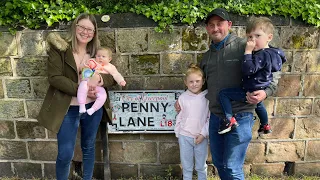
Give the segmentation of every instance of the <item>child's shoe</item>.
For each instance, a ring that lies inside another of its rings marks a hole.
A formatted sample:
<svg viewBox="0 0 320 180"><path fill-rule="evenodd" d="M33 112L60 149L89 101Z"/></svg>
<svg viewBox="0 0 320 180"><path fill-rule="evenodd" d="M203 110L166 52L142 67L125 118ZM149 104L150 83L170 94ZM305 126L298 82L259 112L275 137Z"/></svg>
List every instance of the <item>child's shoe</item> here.
<svg viewBox="0 0 320 180"><path fill-rule="evenodd" d="M226 119L224 119L220 122L220 126L218 132L218 134L224 134L239 126L239 125L234 117L233 116L230 120L230 121Z"/></svg>
<svg viewBox="0 0 320 180"><path fill-rule="evenodd" d="M260 128L258 130L258 134L268 134L272 132L271 128L272 127L268 124L264 125L260 125Z"/></svg>

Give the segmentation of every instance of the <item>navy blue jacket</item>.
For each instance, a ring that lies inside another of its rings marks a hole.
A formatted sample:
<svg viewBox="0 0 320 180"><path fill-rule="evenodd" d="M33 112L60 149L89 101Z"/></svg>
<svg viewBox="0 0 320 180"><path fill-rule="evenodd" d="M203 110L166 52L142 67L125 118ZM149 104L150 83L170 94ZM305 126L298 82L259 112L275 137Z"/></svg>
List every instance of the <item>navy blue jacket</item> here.
<svg viewBox="0 0 320 180"><path fill-rule="evenodd" d="M270 48L260 49L262 50L257 51L252 54L248 54L244 55L244 60L242 63L242 81L243 88L247 91L251 92L257 90L262 90L269 86L273 78L272 72L276 72L281 70L283 64L286 60L284 53L282 50L270 46Z"/></svg>

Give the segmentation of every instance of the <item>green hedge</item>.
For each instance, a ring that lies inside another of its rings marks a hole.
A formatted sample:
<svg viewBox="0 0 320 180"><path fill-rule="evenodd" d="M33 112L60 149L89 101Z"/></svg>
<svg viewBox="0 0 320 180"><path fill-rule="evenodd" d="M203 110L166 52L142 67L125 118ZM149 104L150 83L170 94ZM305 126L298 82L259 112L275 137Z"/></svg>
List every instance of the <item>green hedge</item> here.
<svg viewBox="0 0 320 180"><path fill-rule="evenodd" d="M228 11L244 15L252 14L259 15L282 15L295 18L301 18L306 22L320 28L320 4L319 0L232 0L81 0L83 1L75 0L8 0L0 2L0 26L7 26L12 33L20 27L35 29L46 23L48 26L52 26L54 23L62 21L69 21L75 18L80 12L88 12L96 14L109 14L127 12L131 12L144 15L158 23L157 31L161 31L171 27L175 23L182 23L191 25L200 20L204 19L209 11L217 7L225 7Z"/></svg>

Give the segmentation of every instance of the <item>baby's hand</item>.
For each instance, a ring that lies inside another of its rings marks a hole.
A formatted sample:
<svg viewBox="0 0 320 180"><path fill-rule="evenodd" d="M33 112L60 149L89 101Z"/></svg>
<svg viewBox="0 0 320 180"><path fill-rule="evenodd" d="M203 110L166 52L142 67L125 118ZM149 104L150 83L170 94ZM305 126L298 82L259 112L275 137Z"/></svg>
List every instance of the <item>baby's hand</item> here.
<svg viewBox="0 0 320 180"><path fill-rule="evenodd" d="M247 41L247 42L245 50L246 54L251 54L256 44L255 41L252 41L251 40Z"/></svg>
<svg viewBox="0 0 320 180"><path fill-rule="evenodd" d="M126 81L122 81L122 83L121 81L119 85L121 86L125 86L126 85Z"/></svg>

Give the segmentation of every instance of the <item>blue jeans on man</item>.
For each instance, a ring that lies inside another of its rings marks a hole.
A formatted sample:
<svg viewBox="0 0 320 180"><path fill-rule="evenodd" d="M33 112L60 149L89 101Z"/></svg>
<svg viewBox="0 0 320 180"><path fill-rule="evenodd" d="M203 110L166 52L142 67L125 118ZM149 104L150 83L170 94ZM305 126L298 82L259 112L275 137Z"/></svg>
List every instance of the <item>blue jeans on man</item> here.
<svg viewBox="0 0 320 180"><path fill-rule="evenodd" d="M81 129L81 147L83 155L83 180L91 180L93 172L95 157L95 148L96 136L98 129L102 116L103 111L101 108L92 115L90 117L87 113L81 114L79 112L79 106L70 106L68 111L65 116L59 131L57 135L58 145L58 153L56 161L56 176L57 180L67 180L69 174L70 168L70 164L74 154L74 150L76 142L77 132L80 123ZM86 108L89 109L93 103L88 103L90 104L86 104Z"/></svg>
<svg viewBox="0 0 320 180"><path fill-rule="evenodd" d="M245 179L243 170L243 166L245 159L246 152L249 144L252 138L252 127L254 123L253 114L249 112L244 112L235 114L235 117L240 124L237 128L230 132L222 135L218 134L219 126L221 120L222 119L212 113L211 113L209 125L209 133L210 147L213 163L217 169L220 177L223 180L243 180Z"/></svg>
<svg viewBox="0 0 320 180"><path fill-rule="evenodd" d="M236 101L245 102L246 100L246 92L244 89L240 88L225 88L227 89L222 89L219 93L219 101L227 119L231 119L233 115L232 110L232 106L231 101ZM268 124L268 116L267 111L262 101L258 103L256 108L255 111L260 120L260 124L263 126L267 124Z"/></svg>

